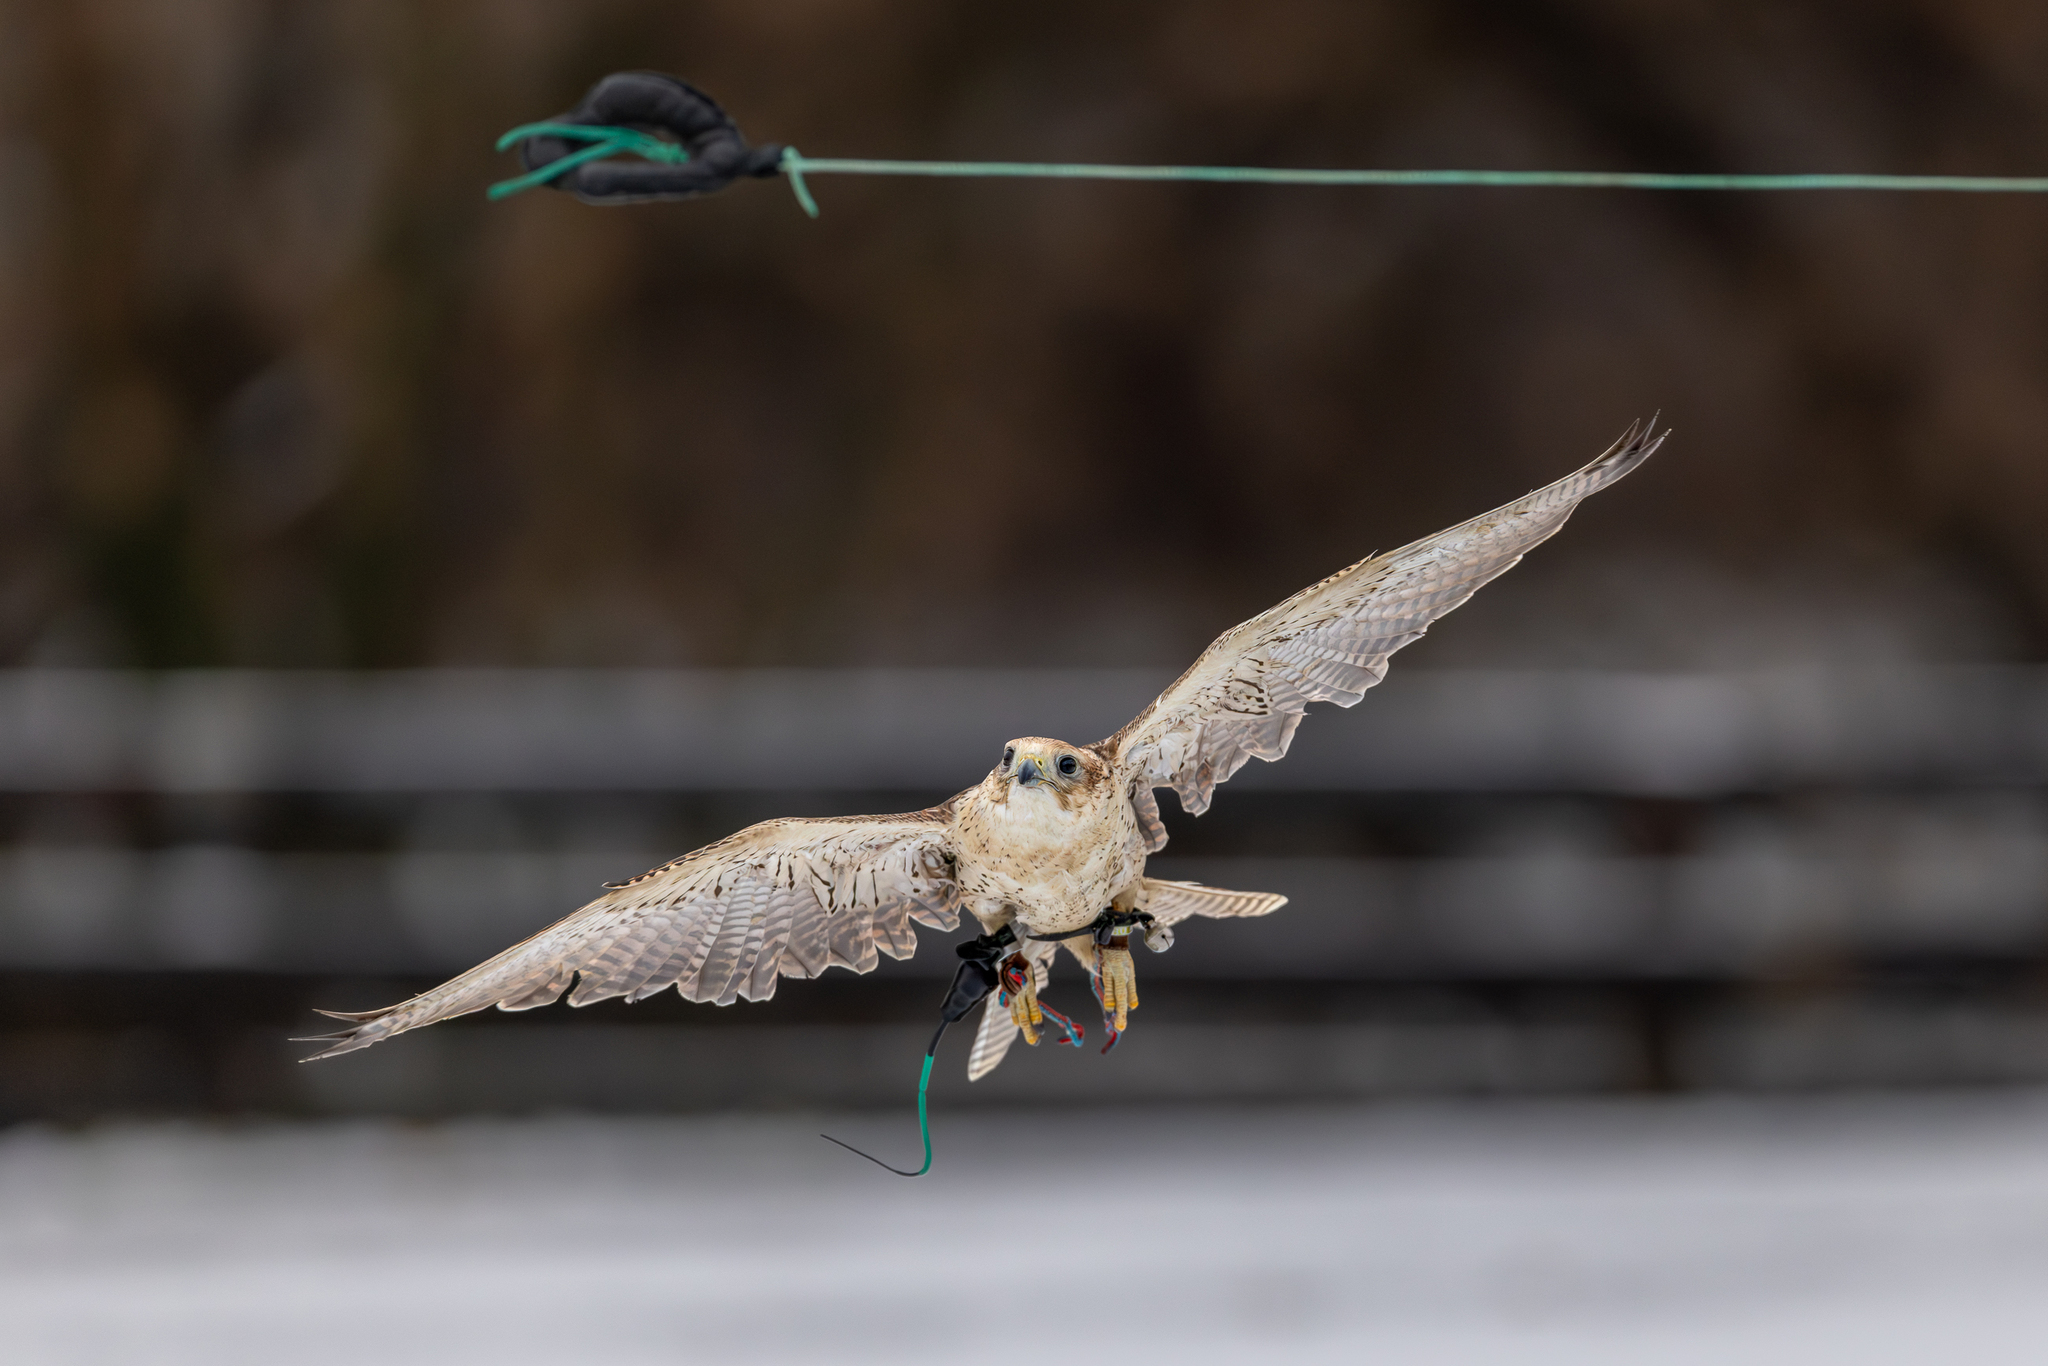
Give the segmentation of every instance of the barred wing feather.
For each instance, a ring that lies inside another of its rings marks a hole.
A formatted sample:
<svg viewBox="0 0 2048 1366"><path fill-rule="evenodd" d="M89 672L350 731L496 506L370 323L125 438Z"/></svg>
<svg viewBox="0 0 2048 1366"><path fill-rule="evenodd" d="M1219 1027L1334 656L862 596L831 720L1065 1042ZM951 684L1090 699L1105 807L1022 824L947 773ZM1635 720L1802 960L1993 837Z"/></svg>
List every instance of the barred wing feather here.
<svg viewBox="0 0 2048 1366"><path fill-rule="evenodd" d="M1497 510L1392 552L1360 561L1220 636L1185 674L1124 729L1103 743L1139 790L1170 786L1191 815L1207 810L1214 789L1254 757L1270 762L1282 758L1309 703L1323 701L1349 708L1384 677L1389 657L1559 529L1580 501L1632 471L1662 444L1653 423L1632 427L1612 448L1584 468Z"/></svg>
<svg viewBox="0 0 2048 1366"><path fill-rule="evenodd" d="M571 1006L622 996L638 1001L673 986L688 1000L721 1004L772 997L779 977L811 978L834 966L865 974L882 954L907 959L917 947L912 921L943 930L956 928L959 908L949 837L952 802L920 813L833 819L786 819L756 825L610 890L562 921L433 990L395 1006L361 1013L324 1012L352 1027L314 1040L330 1045L318 1058L354 1051L411 1029L490 1007L520 1011L552 1003L576 980Z"/></svg>

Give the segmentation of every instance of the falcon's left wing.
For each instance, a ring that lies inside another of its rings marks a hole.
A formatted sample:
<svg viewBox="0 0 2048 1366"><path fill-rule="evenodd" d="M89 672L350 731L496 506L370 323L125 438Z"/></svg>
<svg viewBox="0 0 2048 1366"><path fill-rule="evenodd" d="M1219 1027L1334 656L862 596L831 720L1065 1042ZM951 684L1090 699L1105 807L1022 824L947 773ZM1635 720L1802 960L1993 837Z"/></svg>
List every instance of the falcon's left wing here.
<svg viewBox="0 0 2048 1366"><path fill-rule="evenodd" d="M952 802L943 806L902 815L769 821L749 828L608 891L564 920L431 991L391 1007L360 1013L320 1012L352 1023L350 1028L312 1040L332 1044L316 1058L354 1051L407 1030L483 1009L523 1010L552 1003L579 977L569 1004L579 1006L621 995L637 1001L672 986L688 1000L721 1004L770 998L780 976L813 977L836 965L862 974L876 967L878 951L902 960L917 947L911 920L942 930L957 926L959 906L950 841Z"/></svg>
<svg viewBox="0 0 2048 1366"><path fill-rule="evenodd" d="M1219 637L1183 676L1102 748L1130 778L1141 814L1151 801L1149 788L1171 786L1190 815L1206 811L1214 788L1255 757L1271 762L1284 756L1308 703L1324 700L1349 708L1384 677L1389 657L1559 529L1581 500L1631 472L1662 444L1653 424L1631 428L1609 451L1579 471L1499 509L1395 551L1356 563ZM1164 843L1162 827L1150 847Z"/></svg>

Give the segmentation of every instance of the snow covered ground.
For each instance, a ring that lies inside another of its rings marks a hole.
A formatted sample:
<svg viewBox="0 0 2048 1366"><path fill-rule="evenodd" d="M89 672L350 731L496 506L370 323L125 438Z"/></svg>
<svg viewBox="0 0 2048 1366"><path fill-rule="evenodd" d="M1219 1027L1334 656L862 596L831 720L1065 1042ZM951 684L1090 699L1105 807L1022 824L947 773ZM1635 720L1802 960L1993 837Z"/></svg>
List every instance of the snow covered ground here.
<svg viewBox="0 0 2048 1366"><path fill-rule="evenodd" d="M1017 1112L938 1116L938 1171L922 1182L899 1181L816 1139L817 1121L790 1117L216 1127L157 1125L0 1133L0 1353L12 1366L487 1363L868 1362L1364 1362L1424 1366L1654 1366L1968 1362L1975 1366L2048 1361L2048 1095L2009 1094L1928 1098L1459 1103L1331 1110ZM825 1125L901 1160L915 1148L909 1117L866 1115Z"/></svg>

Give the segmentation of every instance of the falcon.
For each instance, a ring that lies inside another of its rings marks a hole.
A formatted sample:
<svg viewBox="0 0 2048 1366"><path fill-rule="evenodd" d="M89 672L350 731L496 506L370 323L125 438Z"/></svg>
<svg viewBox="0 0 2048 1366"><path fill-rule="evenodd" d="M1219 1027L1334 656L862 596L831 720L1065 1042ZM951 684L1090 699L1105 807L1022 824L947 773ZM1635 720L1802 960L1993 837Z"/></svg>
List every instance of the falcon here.
<svg viewBox="0 0 2048 1366"><path fill-rule="evenodd" d="M635 1002L671 987L695 1003L770 999L781 977L812 978L834 967L871 972L881 954L907 959L918 945L912 923L952 931L964 909L983 932L957 949L981 968L983 987L950 998L946 1021L988 999L969 1061L970 1079L992 1071L1020 1033L1035 1045L1048 1015L1078 1043L1078 1029L1037 998L1062 945L1087 973L1112 1044L1139 1003L1131 940L1164 952L1175 925L1190 918L1266 916L1286 898L1146 877L1146 860L1168 842L1154 790L1167 787L1190 816L1207 810L1214 790L1251 759L1282 759L1310 702L1351 706L1384 677L1389 657L1559 529L1580 501L1631 472L1662 444L1653 423L1633 426L1609 451L1575 473L1481 517L1344 569L1218 637L1188 670L1118 733L1091 745L1032 735L1009 740L984 780L937 806L906 814L764 821L616 886L561 921L432 990L392 1006L361 1012L320 1011L349 1027L308 1041L330 1044L317 1058L341 1055L427 1025L486 1008L526 1011L568 996L573 1007L622 996Z"/></svg>

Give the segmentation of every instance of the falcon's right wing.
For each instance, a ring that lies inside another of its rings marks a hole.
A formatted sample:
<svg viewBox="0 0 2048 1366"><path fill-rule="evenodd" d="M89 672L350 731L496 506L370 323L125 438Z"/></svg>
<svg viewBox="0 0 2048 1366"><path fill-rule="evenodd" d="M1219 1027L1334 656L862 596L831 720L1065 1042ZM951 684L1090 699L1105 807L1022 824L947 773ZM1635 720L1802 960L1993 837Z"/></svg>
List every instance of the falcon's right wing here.
<svg viewBox="0 0 2048 1366"><path fill-rule="evenodd" d="M560 922L433 990L392 1007L357 1013L322 1011L352 1027L311 1041L330 1043L320 1058L360 1049L399 1033L492 1006L518 1011L552 1003L580 976L569 1003L578 1006L621 995L637 1001L674 985L687 1000L720 1004L771 997L779 976L812 977L835 965L862 974L875 968L878 952L907 959L917 947L910 920L938 929L955 929L960 911L949 834L953 803L919 812L869 817L776 820L756 825L619 886Z"/></svg>

